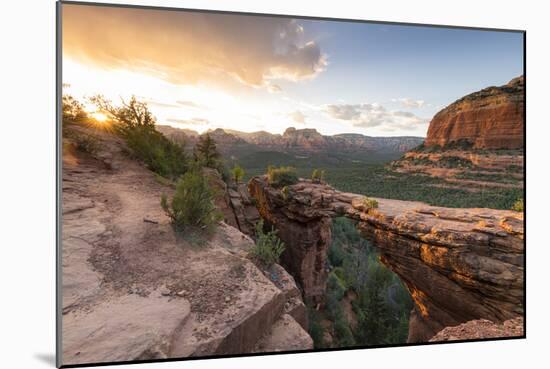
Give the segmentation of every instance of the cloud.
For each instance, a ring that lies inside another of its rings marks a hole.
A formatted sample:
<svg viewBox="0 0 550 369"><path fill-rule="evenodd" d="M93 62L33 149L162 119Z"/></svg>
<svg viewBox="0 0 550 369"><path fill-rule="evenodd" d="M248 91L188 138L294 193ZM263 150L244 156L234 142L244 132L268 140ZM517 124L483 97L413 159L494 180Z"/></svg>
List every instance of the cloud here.
<svg viewBox="0 0 550 369"><path fill-rule="evenodd" d="M422 100L416 100L409 98L400 98L398 99L392 99L393 102L399 102L403 107L410 108L420 108L424 106L426 101Z"/></svg>
<svg viewBox="0 0 550 369"><path fill-rule="evenodd" d="M421 118L410 112L402 111L390 111L381 105L376 103L371 104L367 103L361 104L330 104L325 106L323 110L332 118L345 121L349 121L353 126L363 128L380 127L385 130L397 130L395 129L411 130L417 128L418 126L427 124L428 120Z"/></svg>
<svg viewBox="0 0 550 369"><path fill-rule="evenodd" d="M173 118L168 118L167 121L173 123L186 125L197 126L204 126L210 124L210 122L208 119L200 118L183 119Z"/></svg>
<svg viewBox="0 0 550 369"><path fill-rule="evenodd" d="M383 106L376 104L335 104L327 105L325 111L333 118L348 121L352 121L353 125L360 127L373 127L382 124L388 117L386 109Z"/></svg>
<svg viewBox="0 0 550 369"><path fill-rule="evenodd" d="M306 123L306 117L301 111L297 110L289 114L289 116L293 121L297 123L304 124Z"/></svg>
<svg viewBox="0 0 550 369"><path fill-rule="evenodd" d="M282 88L277 84L275 84L271 83L267 85L268 92L273 93L277 93L282 92Z"/></svg>
<svg viewBox="0 0 550 369"><path fill-rule="evenodd" d="M196 108L201 108L201 106L192 101L184 100L178 100L177 103L178 104L182 106Z"/></svg>
<svg viewBox="0 0 550 369"><path fill-rule="evenodd" d="M63 53L81 62L91 63L101 67L131 69L152 74L174 83L197 83L201 81L214 82L224 78L230 78L255 87L270 87L269 81L280 79L295 81L314 77L327 67L327 58L315 40L305 38L303 26L296 20L278 17L267 17L182 11L171 11L63 4Z"/></svg>
<svg viewBox="0 0 550 369"><path fill-rule="evenodd" d="M180 106L179 105L172 103L160 101L153 99L141 96L138 96L139 99L147 104L151 106L154 106L166 108L177 108Z"/></svg>

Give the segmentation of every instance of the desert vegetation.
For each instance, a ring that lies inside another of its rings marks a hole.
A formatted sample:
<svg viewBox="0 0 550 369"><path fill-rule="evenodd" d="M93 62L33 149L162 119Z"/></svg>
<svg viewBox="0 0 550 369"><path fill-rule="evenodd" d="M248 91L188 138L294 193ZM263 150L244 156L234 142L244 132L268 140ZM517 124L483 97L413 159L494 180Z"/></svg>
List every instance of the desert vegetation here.
<svg viewBox="0 0 550 369"><path fill-rule="evenodd" d="M128 101L121 100L120 105L115 105L109 100L98 94L90 99L102 113L109 117L115 132L124 139L133 156L144 162L147 167L154 172L164 177L175 180L187 171L189 162L182 144L176 144L155 129L156 120L145 103L138 101L134 96Z"/></svg>
<svg viewBox="0 0 550 369"><path fill-rule="evenodd" d="M311 178L314 183L320 183L324 181L325 174L325 170L318 169L314 169L311 175Z"/></svg>
<svg viewBox="0 0 550 369"><path fill-rule="evenodd" d="M255 259L265 267L269 267L275 263L279 263L279 259L285 248L284 244L277 236L277 232L273 227L267 232L264 231L264 221L260 220L256 225L255 233L256 239L254 248L250 252L251 257Z"/></svg>
<svg viewBox="0 0 550 369"><path fill-rule="evenodd" d="M240 166L239 165L235 165L232 169L231 172L234 182L238 185L242 180L245 174L245 173L244 169Z"/></svg>
<svg viewBox="0 0 550 369"><path fill-rule="evenodd" d="M365 196L362 202L364 206L367 210L372 209L378 208L378 201L376 200Z"/></svg>
<svg viewBox="0 0 550 369"><path fill-rule="evenodd" d="M160 205L170 218L177 232L190 231L209 231L221 219L221 215L214 205L214 194L206 178L201 171L201 167L209 167L223 172L223 163L214 141L207 135L197 143L192 157L185 151L185 142L174 142L155 129L156 119L145 104L134 97L127 101L122 100L118 105L100 95L93 96L88 100L107 121L100 125L84 109L84 104L66 94L63 98L63 118L64 126L63 135L75 143L77 149L93 154L98 151L99 144L93 136L71 128L70 126L94 126L94 128L118 136L124 140L129 150L128 154L141 162L154 173L158 182L164 185L174 185L176 191L170 200L166 195L161 196ZM239 176L244 175L244 170Z"/></svg>
<svg viewBox="0 0 550 369"><path fill-rule="evenodd" d="M325 308L320 310L315 309L310 305L308 310L310 321L310 334L314 340L315 348L405 343L407 338L409 314L412 307L412 301L408 292L396 275L380 263L377 252L369 242L360 237L352 220L344 218L335 218L333 224L333 237L328 256L330 271L327 282L326 301Z"/></svg>
<svg viewBox="0 0 550 369"><path fill-rule="evenodd" d="M221 220L221 215L213 203L214 194L209 185L206 177L201 174L196 168L185 173L176 183L176 191L170 202L164 193L161 198L161 205L163 209L170 218L175 227L179 231L184 231L189 227L204 230L210 230L217 222Z"/></svg>
<svg viewBox="0 0 550 369"><path fill-rule="evenodd" d="M512 210L520 212L523 212L524 210L524 200L523 198L519 198L519 199L515 201L512 207Z"/></svg>
<svg viewBox="0 0 550 369"><path fill-rule="evenodd" d="M267 175L269 184L275 187L279 187L286 186L294 184L298 182L298 177L295 168L288 166L275 167L270 165L268 166Z"/></svg>

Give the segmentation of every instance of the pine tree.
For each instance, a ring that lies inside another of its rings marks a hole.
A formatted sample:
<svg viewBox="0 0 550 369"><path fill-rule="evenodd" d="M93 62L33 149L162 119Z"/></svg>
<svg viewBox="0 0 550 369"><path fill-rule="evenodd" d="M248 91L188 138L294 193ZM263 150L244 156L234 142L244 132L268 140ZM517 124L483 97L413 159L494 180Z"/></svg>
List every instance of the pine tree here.
<svg viewBox="0 0 550 369"><path fill-rule="evenodd" d="M221 156L218 150L215 142L212 138L208 132L204 135L200 136L195 148L195 157L198 162L202 165L209 168L218 169L220 165L220 160Z"/></svg>

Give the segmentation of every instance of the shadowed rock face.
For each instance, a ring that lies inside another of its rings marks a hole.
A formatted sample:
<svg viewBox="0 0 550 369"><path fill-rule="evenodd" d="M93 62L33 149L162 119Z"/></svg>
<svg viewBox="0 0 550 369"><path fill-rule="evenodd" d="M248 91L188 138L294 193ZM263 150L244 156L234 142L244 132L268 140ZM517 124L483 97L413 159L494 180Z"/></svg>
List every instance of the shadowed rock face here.
<svg viewBox="0 0 550 369"><path fill-rule="evenodd" d="M249 183L249 191L256 200L260 215L277 227L280 237L286 244L283 262L302 286L305 296L322 302L326 280L326 253L331 240L330 229L331 217L346 216L358 221L358 229L363 237L371 240L380 251L381 261L397 274L407 286L415 303L410 319L409 342L427 341L443 328L478 319L486 319L499 322L523 315L523 275L524 261L523 214L512 211L485 209L455 209L431 206L418 202L383 199L376 199L380 205L375 209L365 209L361 195L340 192L327 185L304 180L289 187L289 194L285 199L280 189L269 186L265 177L254 177Z"/></svg>
<svg viewBox="0 0 550 369"><path fill-rule="evenodd" d="M444 146L452 142L461 141L466 141L472 144L474 148L497 149L501 148L514 149L523 147L524 113L524 100L525 88L523 75L514 79L504 86L496 87L489 87L461 98L436 114L430 123L425 144L427 146L439 145Z"/></svg>

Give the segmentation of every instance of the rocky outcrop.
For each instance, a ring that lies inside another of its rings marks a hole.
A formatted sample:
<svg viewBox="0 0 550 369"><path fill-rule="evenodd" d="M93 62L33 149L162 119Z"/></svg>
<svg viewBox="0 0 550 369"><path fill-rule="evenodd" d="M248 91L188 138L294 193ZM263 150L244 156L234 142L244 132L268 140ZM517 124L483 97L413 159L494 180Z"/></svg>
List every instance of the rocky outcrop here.
<svg viewBox="0 0 550 369"><path fill-rule="evenodd" d="M274 324L269 332L265 336L261 338L256 347L255 352L268 352L291 351L309 349L313 349L313 340L305 330L290 315L285 314Z"/></svg>
<svg viewBox="0 0 550 369"><path fill-rule="evenodd" d="M479 192L488 187L499 188L524 188L524 155L522 150L490 151L447 149L435 152L423 151L409 151L400 159L391 163L389 167L394 171L399 173L420 174L438 178L448 183L450 188L456 188L471 192Z"/></svg>
<svg viewBox="0 0 550 369"><path fill-rule="evenodd" d="M241 183L228 185L224 182L221 175L217 170L206 167L202 169L203 174L208 180L210 186L213 190L214 194L214 202L216 206L222 213L224 222L238 229L243 233L251 237L255 237L255 225L259 219L259 214L246 189L246 185Z"/></svg>
<svg viewBox="0 0 550 369"><path fill-rule="evenodd" d="M523 76L511 80L507 85L496 87L489 87L461 98L436 114L430 123L425 144L427 146L439 145L444 147L452 143L464 142L471 144L474 148L495 149L507 148L511 149L523 147L524 135L524 108L525 86Z"/></svg>
<svg viewBox="0 0 550 369"><path fill-rule="evenodd" d="M509 337L520 337L524 336L524 319L519 317L505 321L501 324L496 324L490 321L481 319L467 322L454 327L448 327L439 332L433 337L432 337L429 342L446 341L466 340Z"/></svg>
<svg viewBox="0 0 550 369"><path fill-rule="evenodd" d="M92 154L78 150L72 139L64 138L63 168L62 286L62 331L62 365L68 365L194 356L250 353L258 350L257 344L263 337L279 337L281 324L294 326L294 333L284 342L275 340L265 346L266 351L272 348L291 350L312 348L306 337L307 322L301 315L304 308L294 278L276 264L270 272L255 266L248 256L254 241L237 229L221 222L212 234L193 238L175 233L159 202L162 193L172 194L173 188L158 179L147 169L123 153L127 148L119 139L104 132L79 128L79 134L93 136L100 148Z"/></svg>
<svg viewBox="0 0 550 369"><path fill-rule="evenodd" d="M230 204L237 223L237 228L242 232L254 238L255 236L255 226L259 219L259 213L248 193L246 184L240 183L228 187L227 192L227 197Z"/></svg>
<svg viewBox="0 0 550 369"><path fill-rule="evenodd" d="M288 188L288 195L269 185L265 176L253 178L249 183L249 191L256 200L260 214L278 229L280 238L287 244L282 257L283 263L303 288L305 296L318 301L322 300L326 279L326 254L330 241L331 217L345 216L356 220L361 235L373 241L373 245L379 249L381 261L396 273L407 286L415 303L410 321L409 342L426 341L443 328L472 320L483 319L499 322L523 315L523 279L524 261L523 214L512 211L484 209L454 209L430 206L424 203L384 199L377 199L379 208L367 209L363 202L363 196L340 192L327 185L304 180Z"/></svg>

